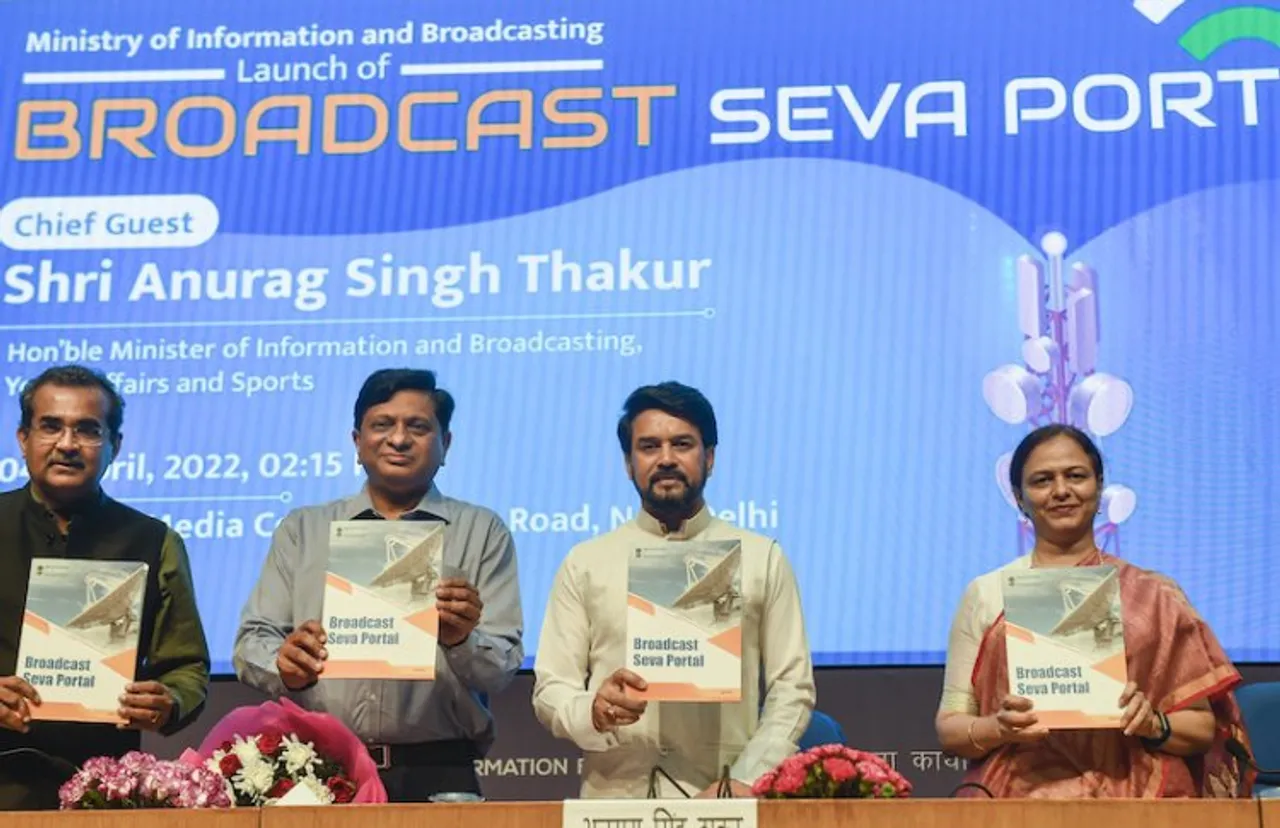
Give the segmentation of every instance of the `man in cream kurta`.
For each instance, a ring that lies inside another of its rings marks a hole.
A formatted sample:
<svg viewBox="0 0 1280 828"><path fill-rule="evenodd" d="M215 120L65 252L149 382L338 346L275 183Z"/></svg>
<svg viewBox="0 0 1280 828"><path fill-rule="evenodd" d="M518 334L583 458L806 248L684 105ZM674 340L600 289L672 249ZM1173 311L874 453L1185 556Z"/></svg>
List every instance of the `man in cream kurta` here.
<svg viewBox="0 0 1280 828"><path fill-rule="evenodd" d="M534 706L539 720L557 737L573 740L584 752L582 797L645 797L655 766L663 769L656 779L659 798L713 793L726 765L736 795L743 795L754 781L792 753L808 724L815 701L812 665L796 581L787 559L776 541L715 518L702 501L700 490L714 458L715 427L709 406L697 391L671 383L635 392L653 392L661 401L664 388L675 395L674 417L656 411L630 411L646 402L627 400L631 422L619 426L620 440L629 444L633 423L638 447L628 456L628 469L641 494L643 510L632 520L613 531L577 545L562 564L552 589L536 656ZM627 558L638 547L651 547L664 541L740 539L742 550L743 629L742 633L743 701L733 704L650 702L634 723L602 727L600 689L626 665ZM674 456L680 452L695 456L681 441L701 430L708 454L701 474L697 463ZM680 400L691 392L706 408L693 414L709 418L701 427L680 418ZM666 480L684 479L686 491L664 499ZM657 449L668 456L646 462L649 442L674 445ZM654 435L645 416L656 414L669 433ZM676 521L670 500L680 501L689 517Z"/></svg>

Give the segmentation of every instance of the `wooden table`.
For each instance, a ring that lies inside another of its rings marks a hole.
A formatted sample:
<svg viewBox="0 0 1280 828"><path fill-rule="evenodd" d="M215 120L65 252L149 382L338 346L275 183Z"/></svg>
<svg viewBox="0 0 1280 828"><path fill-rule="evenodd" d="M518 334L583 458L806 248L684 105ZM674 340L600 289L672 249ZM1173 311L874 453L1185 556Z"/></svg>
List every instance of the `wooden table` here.
<svg viewBox="0 0 1280 828"><path fill-rule="evenodd" d="M1260 812L1256 801L1075 801L1061 802L1027 801L918 800L901 802L822 801L761 802L759 819L761 828L1089 828L1260 828ZM560 803L516 803L497 802L468 805L393 805L362 809L357 817L348 809L264 809L261 828L421 828L426 825L486 828L561 828ZM1279 820L1270 828L1280 828Z"/></svg>
<svg viewBox="0 0 1280 828"><path fill-rule="evenodd" d="M1280 828L1280 801L1261 803L1257 801L1023 801L921 800L898 802L823 801L761 802L760 828ZM177 824L184 828L421 828L434 825L455 828L553 828L561 827L561 805L557 802L494 802L474 804L402 805L301 808L294 807L184 812L177 823L174 811L137 811L4 814L3 828L168 828Z"/></svg>
<svg viewBox="0 0 1280 828"><path fill-rule="evenodd" d="M0 815L0 823L7 828L170 828L260 828L261 818L260 811L256 809L192 810L181 812L172 810L148 809L136 811L23 812Z"/></svg>

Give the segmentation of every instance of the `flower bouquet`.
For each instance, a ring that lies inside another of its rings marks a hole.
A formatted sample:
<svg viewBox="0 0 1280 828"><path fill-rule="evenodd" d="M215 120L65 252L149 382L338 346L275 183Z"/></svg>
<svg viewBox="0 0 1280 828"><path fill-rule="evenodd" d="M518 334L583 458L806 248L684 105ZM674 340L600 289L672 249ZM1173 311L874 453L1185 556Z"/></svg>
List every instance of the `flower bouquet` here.
<svg viewBox="0 0 1280 828"><path fill-rule="evenodd" d="M133 751L118 760L108 757L99 757L88 760L80 770L59 789L60 808L64 810L164 808L224 808L233 805L222 775L202 766L194 766L178 761L162 761L149 754Z"/></svg>
<svg viewBox="0 0 1280 828"><path fill-rule="evenodd" d="M213 727L197 751L186 750L181 760L216 771L236 806L271 805L302 785L319 804L384 803L388 798L373 761L362 742L339 720L327 714L306 711L286 699L233 710Z"/></svg>
<svg viewBox="0 0 1280 828"><path fill-rule="evenodd" d="M853 749L842 745L833 744L815 747L786 759L780 765L757 780L752 790L757 797L777 799L787 798L909 798L912 788L911 784L878 755Z"/></svg>

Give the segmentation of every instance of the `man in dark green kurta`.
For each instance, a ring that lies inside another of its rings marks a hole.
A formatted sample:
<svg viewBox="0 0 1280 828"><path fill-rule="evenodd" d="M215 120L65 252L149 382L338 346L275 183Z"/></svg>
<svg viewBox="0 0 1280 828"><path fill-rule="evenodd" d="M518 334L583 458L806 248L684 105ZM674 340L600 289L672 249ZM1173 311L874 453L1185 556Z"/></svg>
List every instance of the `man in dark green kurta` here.
<svg viewBox="0 0 1280 828"><path fill-rule="evenodd" d="M31 480L25 488L0 494L0 810L56 809L58 788L86 759L100 755L118 756L139 748L142 730L170 734L190 724L204 707L209 679L209 655L196 604L188 560L181 538L164 524L106 496L99 482L120 448L123 403L113 385L101 375L80 366L50 368L26 386L21 396L22 419L17 435ZM41 702L38 692L22 679L16 661L31 560L37 557L142 561L149 566L143 606L135 680L120 698L119 716L128 724L114 725L31 721L31 710Z"/></svg>

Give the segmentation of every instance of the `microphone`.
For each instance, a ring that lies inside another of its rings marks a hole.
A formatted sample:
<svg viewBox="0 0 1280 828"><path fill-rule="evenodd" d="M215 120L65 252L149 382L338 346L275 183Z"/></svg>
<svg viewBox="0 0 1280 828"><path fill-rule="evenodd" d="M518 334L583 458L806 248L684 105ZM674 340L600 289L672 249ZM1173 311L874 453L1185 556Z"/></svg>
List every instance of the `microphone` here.
<svg viewBox="0 0 1280 828"><path fill-rule="evenodd" d="M661 766L655 765L650 770L648 782L648 789L646 798L651 799L658 799L658 792L657 780L659 774L669 782L686 798L690 798L690 794L673 778Z"/></svg>
<svg viewBox="0 0 1280 828"><path fill-rule="evenodd" d="M730 766L726 764L723 767L717 790L717 798L733 798L730 773Z"/></svg>
<svg viewBox="0 0 1280 828"><path fill-rule="evenodd" d="M1244 765L1249 767L1261 775L1280 777L1280 769L1263 768L1257 764L1246 746L1235 737L1230 737L1224 742L1224 747L1231 756Z"/></svg>
<svg viewBox="0 0 1280 828"><path fill-rule="evenodd" d="M955 788L948 797L955 798L956 794L967 788L972 788L983 791L988 798L992 799L996 798L991 790L981 783L972 781L962 783Z"/></svg>
<svg viewBox="0 0 1280 828"><path fill-rule="evenodd" d="M61 770L64 770L69 776L73 776L80 770L77 766L62 758L44 752L34 748L24 747L4 751L0 751L0 758L5 758L22 754L27 753L40 757Z"/></svg>

